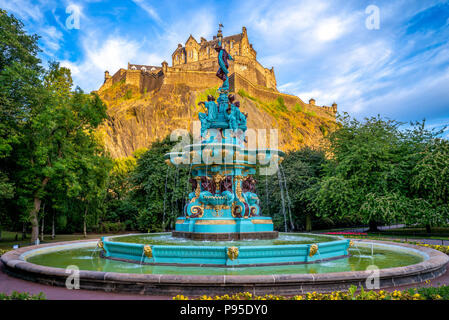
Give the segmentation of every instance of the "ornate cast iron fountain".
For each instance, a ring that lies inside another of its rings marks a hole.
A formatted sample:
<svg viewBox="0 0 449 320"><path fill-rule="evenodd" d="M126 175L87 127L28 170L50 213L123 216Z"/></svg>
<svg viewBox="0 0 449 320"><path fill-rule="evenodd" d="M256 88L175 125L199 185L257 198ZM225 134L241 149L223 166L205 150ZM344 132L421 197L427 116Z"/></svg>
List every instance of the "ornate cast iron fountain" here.
<svg viewBox="0 0 449 320"><path fill-rule="evenodd" d="M271 166L276 173L278 163L283 160L283 152L275 149L249 149L245 147L248 115L241 112L240 105L233 94L229 94L229 61L234 59L224 48L221 25L217 37L215 49L218 53L218 62L219 68L216 75L224 82L218 90L218 97L216 103L213 96L209 95L207 101L198 103L208 111L199 114L199 119L201 123L201 138L199 143L185 146L183 152L166 153L165 160L168 165L181 166L191 166L192 177L190 181L193 190L189 195L189 201L184 208L184 216L177 219L176 226L173 236L204 240L263 239L272 239L277 237L278 233L273 230L272 218L260 216L259 198L255 192L256 181L252 175L256 173L256 167L262 168Z"/></svg>
<svg viewBox="0 0 449 320"><path fill-rule="evenodd" d="M229 91L228 60L234 59L226 51L223 45L222 31L220 27L215 48L218 53L218 70L217 75L223 82L218 91L218 99L208 95L207 101L199 102L207 111L198 115L201 125L201 133L197 142L185 146L179 151L165 154L165 162L171 166L187 166L192 176L190 180L192 188L188 201L183 210L183 215L177 219L175 230L170 238L167 234L138 235L130 242L123 241L122 237L103 237L101 244L104 258L145 264L185 266L215 266L224 267L311 263L324 260L344 257L348 256L349 240L337 238L327 239L314 235L281 236L278 244L278 232L273 229L272 218L261 216L260 202L256 192L256 181L253 176L259 168L262 174L277 172L279 163L283 160L284 153L276 149L258 148L248 148L252 141L247 138L247 115L240 112L240 104ZM216 240L213 245L201 240ZM144 243L134 243L141 236ZM162 244L155 241L159 237L164 240ZM253 241L245 239L261 239ZM307 239L313 239L312 244ZM190 240L179 240L185 238Z"/></svg>

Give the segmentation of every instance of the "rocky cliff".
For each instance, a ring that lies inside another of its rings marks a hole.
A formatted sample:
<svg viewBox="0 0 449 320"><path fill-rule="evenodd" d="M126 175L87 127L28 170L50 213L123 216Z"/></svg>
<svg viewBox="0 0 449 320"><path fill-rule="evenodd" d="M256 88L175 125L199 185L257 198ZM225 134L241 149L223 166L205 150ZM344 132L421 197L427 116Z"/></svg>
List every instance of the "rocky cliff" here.
<svg viewBox="0 0 449 320"><path fill-rule="evenodd" d="M197 113L202 111L197 102L206 100L207 94L215 94L216 88L201 90L193 89L184 84L168 85L149 92L142 92L137 88L122 81L100 92L100 96L108 108L108 119L100 130L107 149L114 158L129 156L137 149L149 147L153 141L164 138L176 129L185 129L191 131L193 121L198 121ZM302 103L292 103L284 100L281 95L270 103L241 89L236 93L236 99L240 101L242 111L248 113L248 128L259 129L267 129L268 133L272 127L279 129L279 148L285 151L297 149L303 146L317 146L321 143L323 136L335 127L335 115L331 112L325 111L318 107Z"/></svg>

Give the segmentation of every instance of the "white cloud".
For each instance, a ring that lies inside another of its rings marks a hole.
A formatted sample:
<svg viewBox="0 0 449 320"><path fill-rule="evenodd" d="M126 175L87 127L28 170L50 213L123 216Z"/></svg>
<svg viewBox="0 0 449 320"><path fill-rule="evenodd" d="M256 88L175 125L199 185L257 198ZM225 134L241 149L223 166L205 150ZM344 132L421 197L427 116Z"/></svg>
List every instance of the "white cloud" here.
<svg viewBox="0 0 449 320"><path fill-rule="evenodd" d="M38 21L43 19L43 14L39 5L32 4L30 1L22 0L0 0L0 7L5 10L9 13L13 13L21 19L26 20L31 20Z"/></svg>
<svg viewBox="0 0 449 320"><path fill-rule="evenodd" d="M342 20L337 17L333 17L324 20L318 24L314 31L315 39L319 41L325 42L335 40L341 37L346 31L347 26L348 22Z"/></svg>
<svg viewBox="0 0 449 320"><path fill-rule="evenodd" d="M156 10L144 0L132 0L135 4L142 8L145 12L157 22L159 23L162 22L162 21L158 14Z"/></svg>
<svg viewBox="0 0 449 320"><path fill-rule="evenodd" d="M185 15L173 23L168 24L160 23L158 29L153 29L151 34L140 38L135 35L121 31L119 27L113 30L105 30L100 26L95 26L93 18L89 24L84 24L80 31L81 47L82 55L75 61L66 58L61 64L73 70L74 83L88 91L97 90L102 84L104 80L104 71L108 70L113 75L119 68L127 68L127 62L160 66L164 60L171 64L171 54L176 48L178 43L184 43L190 34L194 35L197 40L202 36L210 38L216 30L213 9L204 7L199 10L195 10L192 14ZM143 1L139 1L139 6L147 5Z"/></svg>
<svg viewBox="0 0 449 320"><path fill-rule="evenodd" d="M127 68L127 63L130 62L145 64L151 64L160 65L163 59L159 56L155 54L148 54L142 44L136 41L128 40L124 38L111 36L102 43L92 35L83 39L83 44L84 56L81 61L73 62L65 60L60 64L71 69L74 81L78 85L84 89L89 91L98 89L103 82L104 76L104 71L108 70L113 75L119 68Z"/></svg>
<svg viewBox="0 0 449 320"><path fill-rule="evenodd" d="M53 56L55 52L59 50L60 48L60 41L62 41L63 37L63 36L62 32L57 29L53 26L47 26L49 27L42 28L41 32L42 40L45 50L47 54Z"/></svg>

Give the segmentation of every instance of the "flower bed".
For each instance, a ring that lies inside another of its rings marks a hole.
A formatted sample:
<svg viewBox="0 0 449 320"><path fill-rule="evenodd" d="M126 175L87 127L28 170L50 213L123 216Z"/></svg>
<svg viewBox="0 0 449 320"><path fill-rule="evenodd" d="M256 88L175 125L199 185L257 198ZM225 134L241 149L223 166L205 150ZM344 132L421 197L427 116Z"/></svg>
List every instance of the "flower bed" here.
<svg viewBox="0 0 449 320"><path fill-rule="evenodd" d="M408 243L416 245L431 248L440 251L444 253L449 254L449 246L439 245L435 245L427 244L416 242L406 242Z"/></svg>
<svg viewBox="0 0 449 320"><path fill-rule="evenodd" d="M254 295L248 292L244 292L231 295L215 296L213 297L204 295L198 298L192 299L182 295L178 295L172 298L175 300L449 300L449 286L443 286L436 288L430 287L414 289L411 289L403 291L396 290L392 292L388 292L384 290L376 291L365 291L362 287L359 291L354 285L347 291L334 291L330 293L323 293L311 292L290 297L280 296L271 294L260 296Z"/></svg>

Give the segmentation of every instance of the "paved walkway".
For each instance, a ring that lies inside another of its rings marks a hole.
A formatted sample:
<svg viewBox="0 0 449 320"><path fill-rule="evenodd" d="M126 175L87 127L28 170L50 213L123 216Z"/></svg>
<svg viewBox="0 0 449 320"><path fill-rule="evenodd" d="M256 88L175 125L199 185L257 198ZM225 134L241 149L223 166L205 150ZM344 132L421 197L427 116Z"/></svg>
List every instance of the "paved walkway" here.
<svg viewBox="0 0 449 320"><path fill-rule="evenodd" d="M151 296L115 293L110 293L102 291L84 290L69 290L65 288L45 285L23 280L9 276L0 267L0 292L9 294L13 291L24 292L35 294L44 293L48 300L171 300L172 296ZM417 287L437 287L443 285L449 285L449 264L445 274L426 283L407 285L384 289L385 291L404 290Z"/></svg>
<svg viewBox="0 0 449 320"><path fill-rule="evenodd" d="M127 294L115 293L111 293L102 291L86 290L69 290L63 287L50 286L23 280L8 275L2 270L3 265L0 261L0 292L9 294L14 291L23 292L27 292L31 294L38 294L42 291L48 300L171 300L173 297L161 296L151 296Z"/></svg>
<svg viewBox="0 0 449 320"><path fill-rule="evenodd" d="M414 242L426 244L435 245L442 245L449 246L449 240L429 239L425 239L403 238L399 238L390 237L386 238L382 238L382 239L389 240L398 240L406 242Z"/></svg>

